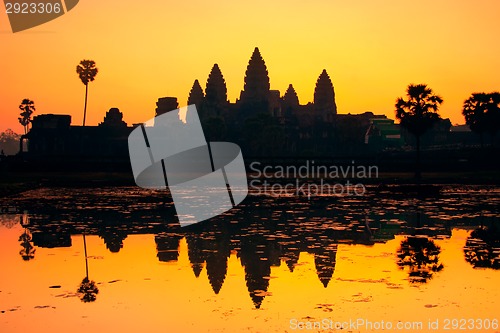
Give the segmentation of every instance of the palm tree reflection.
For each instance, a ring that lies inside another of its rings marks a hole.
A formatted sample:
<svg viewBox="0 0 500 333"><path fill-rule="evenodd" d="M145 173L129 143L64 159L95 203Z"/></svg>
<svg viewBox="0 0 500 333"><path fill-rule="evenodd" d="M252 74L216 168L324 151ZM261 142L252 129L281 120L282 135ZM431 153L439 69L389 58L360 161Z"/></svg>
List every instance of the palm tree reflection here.
<svg viewBox="0 0 500 333"><path fill-rule="evenodd" d="M442 270L444 266L439 260L439 255L441 251L440 247L434 243L434 241L426 237L420 236L407 236L401 243L400 247L397 252L397 263L400 268L403 269L407 268L409 273L409 281L413 283L419 282L424 283L431 279L434 273Z"/></svg>
<svg viewBox="0 0 500 333"><path fill-rule="evenodd" d="M19 237L19 241L22 247L22 248L19 253L24 261L28 261L32 259L34 259L36 250L33 244L32 243L32 238L31 234L27 228L25 228L23 234Z"/></svg>
<svg viewBox="0 0 500 333"><path fill-rule="evenodd" d="M99 291L94 281L89 280L86 276L82 281L77 291L80 295L80 297L81 301L86 303L95 301L98 293L99 293Z"/></svg>
<svg viewBox="0 0 500 333"><path fill-rule="evenodd" d="M500 229L495 225L488 227L480 227L474 230L469 237L464 248L464 252L465 260L471 264L475 268L480 267L487 268L500 269Z"/></svg>
<svg viewBox="0 0 500 333"><path fill-rule="evenodd" d="M33 243L32 236L31 232L27 229L30 224L30 219L28 213L25 211L20 217L19 224L24 228L24 232L20 236L18 241L19 241L22 248L19 253L24 261L28 261L34 259L36 250Z"/></svg>
<svg viewBox="0 0 500 333"><path fill-rule="evenodd" d="M86 277L82 281L77 291L80 296L80 300L85 303L94 302L96 299L98 292L99 294L99 290L97 287L95 282L89 279L88 259L87 252L85 233L83 235L84 249L86 268Z"/></svg>

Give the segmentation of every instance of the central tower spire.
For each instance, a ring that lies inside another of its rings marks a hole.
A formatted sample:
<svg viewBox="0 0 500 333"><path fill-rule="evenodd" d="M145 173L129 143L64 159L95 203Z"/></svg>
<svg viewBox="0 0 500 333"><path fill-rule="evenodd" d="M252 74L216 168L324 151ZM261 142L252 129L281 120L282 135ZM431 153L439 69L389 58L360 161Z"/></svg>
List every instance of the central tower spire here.
<svg viewBox="0 0 500 333"><path fill-rule="evenodd" d="M270 94L270 85L268 71L265 62L262 57L258 48L256 46L249 61L245 75L244 84L244 89L241 93L240 100L242 104L254 108L253 112L267 112L268 103Z"/></svg>

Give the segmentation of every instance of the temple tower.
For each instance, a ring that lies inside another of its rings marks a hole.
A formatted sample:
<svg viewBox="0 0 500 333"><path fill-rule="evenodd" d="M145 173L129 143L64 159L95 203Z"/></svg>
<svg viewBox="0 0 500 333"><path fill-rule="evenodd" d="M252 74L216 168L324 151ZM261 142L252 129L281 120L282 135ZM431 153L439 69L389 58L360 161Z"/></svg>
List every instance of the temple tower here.
<svg viewBox="0 0 500 333"><path fill-rule="evenodd" d="M316 116L323 118L323 120L327 121L331 120L332 116L337 114L337 109L335 101L335 95L333 85L329 76L325 70L323 70L318 79L316 85L314 95L314 111Z"/></svg>
<svg viewBox="0 0 500 333"><path fill-rule="evenodd" d="M172 110L174 110L178 108L178 104L177 99L176 97L161 97L163 98L159 98L156 104L157 105L155 117L163 114Z"/></svg>
<svg viewBox="0 0 500 333"><path fill-rule="evenodd" d="M194 82L188 98L187 105L192 105L192 104L196 105L196 106L199 111L201 107L205 96L201 86L198 80L195 80Z"/></svg>
<svg viewBox="0 0 500 333"><path fill-rule="evenodd" d="M298 108L299 104L299 101L298 96L292 84L290 84L282 98L283 104L285 110L292 109L292 110Z"/></svg>
<svg viewBox="0 0 500 333"><path fill-rule="evenodd" d="M227 90L226 83L218 64L214 64L210 73L207 80L205 92L205 97L204 110L203 114L207 117L217 117L222 116L226 108L228 103L227 96Z"/></svg>
<svg viewBox="0 0 500 333"><path fill-rule="evenodd" d="M258 48L256 46L249 61L245 75L244 84L244 89L240 95L240 102L248 109L252 109L251 113L267 112L270 94L270 83L267 68Z"/></svg>

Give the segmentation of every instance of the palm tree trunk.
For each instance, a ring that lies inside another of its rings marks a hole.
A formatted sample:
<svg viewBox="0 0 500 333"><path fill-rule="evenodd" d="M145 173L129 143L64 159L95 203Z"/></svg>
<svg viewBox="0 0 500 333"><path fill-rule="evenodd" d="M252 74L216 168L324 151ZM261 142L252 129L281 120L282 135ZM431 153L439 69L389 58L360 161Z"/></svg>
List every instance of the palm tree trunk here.
<svg viewBox="0 0 500 333"><path fill-rule="evenodd" d="M86 242L85 233L83 233L84 250L86 266L86 278L88 279L89 274L88 273L88 264L87 251Z"/></svg>
<svg viewBox="0 0 500 333"><path fill-rule="evenodd" d="M417 181L417 184L420 184L421 177L420 162L420 136L416 136L416 168L415 177Z"/></svg>
<svg viewBox="0 0 500 333"><path fill-rule="evenodd" d="M86 84L85 87L86 87L85 98L84 110L83 123L83 127L85 127L86 114L87 104L88 88L88 84Z"/></svg>

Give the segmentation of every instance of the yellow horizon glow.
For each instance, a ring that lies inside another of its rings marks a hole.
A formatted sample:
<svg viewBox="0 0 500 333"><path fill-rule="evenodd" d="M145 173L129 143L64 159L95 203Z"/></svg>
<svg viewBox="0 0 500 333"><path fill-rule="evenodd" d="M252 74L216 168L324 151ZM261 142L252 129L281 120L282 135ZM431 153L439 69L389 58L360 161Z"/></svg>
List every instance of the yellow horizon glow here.
<svg viewBox="0 0 500 333"><path fill-rule="evenodd" d="M394 104L397 97L404 95L409 83L426 83L445 100L439 114L455 123L465 123L461 111L463 101L474 92L500 90L500 45L496 42L500 28L500 2L492 0L468 1L422 1L415 3L392 0L358 0L347 2L318 0L308 1L256 1L249 3L225 0L214 2L196 0L184 2L168 2L152 0L145 3L111 0L104 2L82 1L71 11L60 18L24 32L12 34L3 6L0 15L0 44L2 48L0 67L0 131L11 128L20 133L22 129L18 122L18 105L24 97L34 100L37 108L35 115L46 113L70 114L74 125L80 125L83 117L84 87L74 70L81 59L94 59L99 70L96 80L89 85L87 125L95 125L102 121L107 110L117 106L124 114L124 119L129 125L145 121L154 116L155 103L159 97L176 96L180 106L184 106L194 80L198 79L203 88L213 63L218 63L226 80L229 100L233 103L243 88L244 73L254 47L258 46L268 68L272 89L279 90L283 95L289 83L294 85L302 105L313 101L314 84L322 70L327 69L335 88L337 106L339 114L372 112L394 118Z"/></svg>

